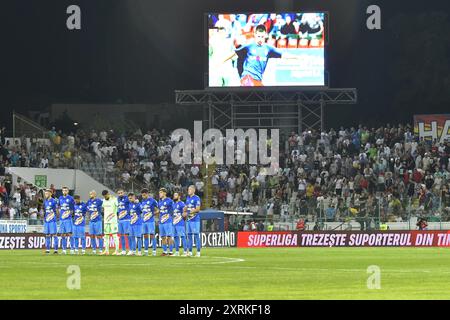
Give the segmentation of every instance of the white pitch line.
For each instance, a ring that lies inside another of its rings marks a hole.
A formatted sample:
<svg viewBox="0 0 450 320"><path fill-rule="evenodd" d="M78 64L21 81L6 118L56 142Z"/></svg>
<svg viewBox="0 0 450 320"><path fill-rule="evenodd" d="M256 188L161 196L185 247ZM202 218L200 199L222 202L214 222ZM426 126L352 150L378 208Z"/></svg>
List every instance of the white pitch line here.
<svg viewBox="0 0 450 320"><path fill-rule="evenodd" d="M240 258L220 257L203 256L200 259L196 258L186 258L182 260L186 262L181 264L179 259L171 260L179 263L172 263L175 265L211 265L231 263L244 262L245 260ZM147 261L150 263L102 263L88 264L87 267L94 266L99 266L103 267L112 266L155 266L156 264L150 259ZM63 263L61 262L31 262L31 261L27 263L37 266L52 266L50 265L59 266L66 266L71 264L72 262ZM206 258L209 259L226 259L226 261L209 262L205 262L200 261ZM82 264L89 260L84 260L79 264L84 265ZM0 268L7 268L10 266L0 266ZM171 259L171 257L168 258Z"/></svg>
<svg viewBox="0 0 450 320"><path fill-rule="evenodd" d="M228 259L228 261L216 262L210 263L213 264L221 264L230 263L241 262L245 262L245 259L239 258L222 257L212 257L210 258L224 259Z"/></svg>
<svg viewBox="0 0 450 320"><path fill-rule="evenodd" d="M241 258L220 257L203 256L200 259L208 258L213 259L226 259L226 261L210 262L206 262L198 263L195 261L195 258L186 260L184 261L191 261L187 263L173 263L176 265L187 265L185 264L192 265L210 265L223 264L232 263L243 262L246 260Z"/></svg>

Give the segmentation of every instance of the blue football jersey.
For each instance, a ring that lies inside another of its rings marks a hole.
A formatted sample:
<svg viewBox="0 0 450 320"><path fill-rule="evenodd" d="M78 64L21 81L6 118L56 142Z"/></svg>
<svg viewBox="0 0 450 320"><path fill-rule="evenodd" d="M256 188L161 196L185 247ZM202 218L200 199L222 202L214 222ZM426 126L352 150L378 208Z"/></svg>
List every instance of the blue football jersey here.
<svg viewBox="0 0 450 320"><path fill-rule="evenodd" d="M187 208L187 217L188 221L192 221L195 222L200 221L200 218L199 213L193 214L190 212L201 205L201 202L199 196L195 195L194 194L191 198L189 195L186 199L186 203L185 204Z"/></svg>
<svg viewBox="0 0 450 320"><path fill-rule="evenodd" d="M142 224L142 219L141 217L142 213L141 208L139 202L135 202L137 203L129 203L130 225L138 225Z"/></svg>
<svg viewBox="0 0 450 320"><path fill-rule="evenodd" d="M142 219L144 223L150 222L154 222L154 218L155 210L158 206L158 204L155 199L151 198L146 198L148 199L144 199L140 202L140 206L142 213Z"/></svg>
<svg viewBox="0 0 450 320"><path fill-rule="evenodd" d="M130 215L129 208L130 204L129 200L127 196L122 196L124 197L118 197L118 216L119 220L130 220Z"/></svg>
<svg viewBox="0 0 450 320"><path fill-rule="evenodd" d="M51 199L46 199L44 202L44 216L45 222L56 222L57 202L57 200L50 198Z"/></svg>
<svg viewBox="0 0 450 320"><path fill-rule="evenodd" d="M63 196L59 197L59 204L60 216L60 220L67 220L72 219L72 214L74 210L74 207L75 203L73 197L69 195L65 196Z"/></svg>
<svg viewBox="0 0 450 320"><path fill-rule="evenodd" d="M185 204L183 201L178 201L174 203L173 214L173 225L176 226L183 226L185 225L185 221L183 217L182 216L184 210Z"/></svg>
<svg viewBox="0 0 450 320"><path fill-rule="evenodd" d="M256 80L262 81L264 72L267 66L268 62L270 58L282 58L282 51L268 44L258 45L255 43L251 43L237 48L235 51L238 56L244 59L243 70L242 77L249 75Z"/></svg>
<svg viewBox="0 0 450 320"><path fill-rule="evenodd" d="M102 205L103 201L101 199L95 198L97 199L89 199L86 205L89 213L90 221L93 222L101 221L102 218L101 213L102 209Z"/></svg>
<svg viewBox="0 0 450 320"><path fill-rule="evenodd" d="M158 207L160 212L160 224L171 223L172 223L173 205L173 201L169 198L165 198L164 200L160 200L158 203Z"/></svg>
<svg viewBox="0 0 450 320"><path fill-rule="evenodd" d="M74 209L74 225L79 226L85 226L86 218L87 207L85 203L81 202L79 204L75 204Z"/></svg>

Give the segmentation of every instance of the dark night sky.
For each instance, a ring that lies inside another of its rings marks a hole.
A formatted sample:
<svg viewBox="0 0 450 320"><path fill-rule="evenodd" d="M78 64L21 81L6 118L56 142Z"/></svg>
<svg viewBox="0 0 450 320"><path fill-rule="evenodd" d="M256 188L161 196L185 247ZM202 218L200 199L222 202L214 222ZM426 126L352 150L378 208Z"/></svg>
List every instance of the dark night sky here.
<svg viewBox="0 0 450 320"><path fill-rule="evenodd" d="M202 89L205 69L204 24L203 13L213 11L272 11L276 10L273 0L229 0L225 1L209 0L88 0L84 1L48 0L36 1L10 0L2 2L3 19L2 25L6 35L2 40L2 104L3 114L10 114L13 108L20 111L43 109L53 103L71 102L76 103L112 103L120 101L128 103L153 103L174 101L174 89ZM331 77L331 87L356 87L359 91L359 105L330 107L329 117L346 124L371 119L388 121L387 114L392 113L392 119L409 121L412 114L392 110L392 89L389 70L393 63L386 48L390 31L386 22L400 13L410 14L422 11L450 11L449 1L427 1L424 9L424 1L406 0L371 1L367 0L330 0L324 1L294 1L293 10L325 10L330 12L330 43L328 55L328 64ZM366 7L371 4L378 4L382 10L383 29L379 31L366 30ZM82 10L82 31L70 31L66 29L66 7L71 4L78 4ZM1 122L9 125L11 120L3 116Z"/></svg>

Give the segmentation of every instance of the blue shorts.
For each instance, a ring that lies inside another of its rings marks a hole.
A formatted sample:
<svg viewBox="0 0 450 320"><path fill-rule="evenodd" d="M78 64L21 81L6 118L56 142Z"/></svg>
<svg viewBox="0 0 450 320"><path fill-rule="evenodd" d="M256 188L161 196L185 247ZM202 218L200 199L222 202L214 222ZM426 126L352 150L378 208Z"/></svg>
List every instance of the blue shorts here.
<svg viewBox="0 0 450 320"><path fill-rule="evenodd" d="M44 234L49 235L57 234L57 226L55 221L51 221L53 222L44 222Z"/></svg>
<svg viewBox="0 0 450 320"><path fill-rule="evenodd" d="M167 223L163 224L160 224L159 227L159 236L162 237L173 237L173 224L171 223Z"/></svg>
<svg viewBox="0 0 450 320"><path fill-rule="evenodd" d="M173 229L174 229L174 237L184 237L186 236L186 232L185 225L180 225L182 226L176 225L175 225Z"/></svg>
<svg viewBox="0 0 450 320"><path fill-rule="evenodd" d="M76 238L84 238L85 236L85 226L78 226L74 225L73 228L73 236Z"/></svg>
<svg viewBox="0 0 450 320"><path fill-rule="evenodd" d="M146 222L148 223L143 223L143 234L155 234L155 222Z"/></svg>
<svg viewBox="0 0 450 320"><path fill-rule="evenodd" d="M129 235L132 237L142 237L142 229L143 229L141 224L132 224L134 225L130 225L129 232L130 230Z"/></svg>
<svg viewBox="0 0 450 320"><path fill-rule="evenodd" d="M126 235L130 234L131 230L130 229L130 220L119 220L118 227L118 233L122 235Z"/></svg>
<svg viewBox="0 0 450 320"><path fill-rule="evenodd" d="M187 224L187 233L190 234L199 234L200 232L200 221L188 221Z"/></svg>
<svg viewBox="0 0 450 320"><path fill-rule="evenodd" d="M89 234L92 235L101 235L103 234L102 227L102 222L101 220L97 220L99 221L90 222L89 227Z"/></svg>
<svg viewBox="0 0 450 320"><path fill-rule="evenodd" d="M72 231L73 227L73 223L71 219L65 219L67 220L62 220L60 221L59 232L61 234L66 234L74 232Z"/></svg>

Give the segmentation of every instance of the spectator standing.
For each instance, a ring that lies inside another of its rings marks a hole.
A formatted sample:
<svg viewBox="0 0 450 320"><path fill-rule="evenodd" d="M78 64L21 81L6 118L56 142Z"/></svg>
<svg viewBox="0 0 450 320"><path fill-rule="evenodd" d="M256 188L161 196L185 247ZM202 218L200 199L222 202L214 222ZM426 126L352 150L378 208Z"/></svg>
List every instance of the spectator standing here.
<svg viewBox="0 0 450 320"><path fill-rule="evenodd" d="M9 210L9 218L10 220L14 220L16 215L16 209L14 207L10 207Z"/></svg>

